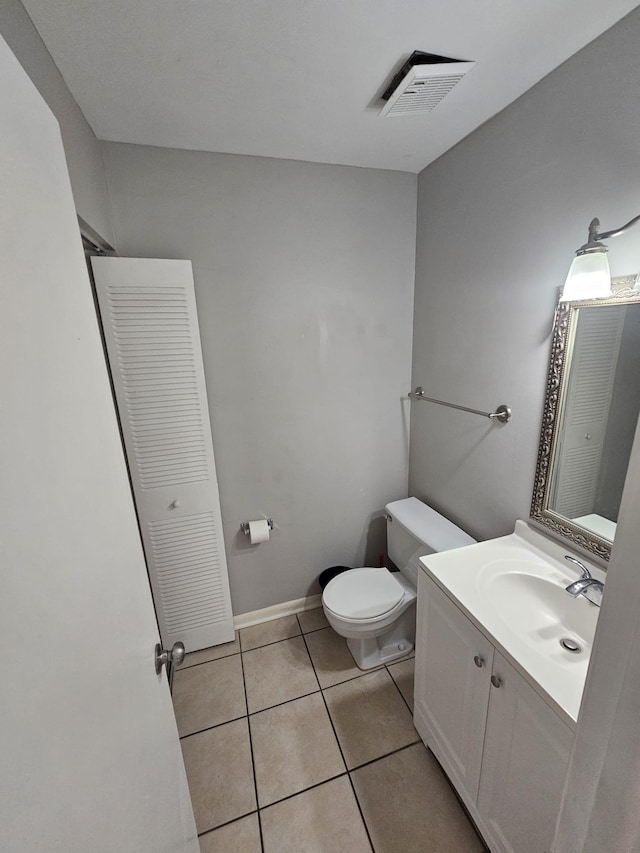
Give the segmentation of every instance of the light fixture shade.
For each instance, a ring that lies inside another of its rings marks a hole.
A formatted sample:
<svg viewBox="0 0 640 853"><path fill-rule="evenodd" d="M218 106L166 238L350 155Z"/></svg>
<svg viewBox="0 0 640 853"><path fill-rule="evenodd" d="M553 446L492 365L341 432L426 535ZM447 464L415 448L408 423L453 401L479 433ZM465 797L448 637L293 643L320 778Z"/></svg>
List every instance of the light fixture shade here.
<svg viewBox="0 0 640 853"><path fill-rule="evenodd" d="M589 251L574 258L567 277L562 295L561 301L569 301L602 298L611 296L611 276L606 251Z"/></svg>

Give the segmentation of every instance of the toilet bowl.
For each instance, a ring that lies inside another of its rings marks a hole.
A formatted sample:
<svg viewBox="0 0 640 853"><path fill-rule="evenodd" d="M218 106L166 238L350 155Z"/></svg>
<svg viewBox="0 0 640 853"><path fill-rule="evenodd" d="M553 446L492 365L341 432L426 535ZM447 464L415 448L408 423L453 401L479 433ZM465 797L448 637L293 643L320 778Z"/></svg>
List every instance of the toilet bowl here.
<svg viewBox="0 0 640 853"><path fill-rule="evenodd" d="M347 639L347 644L358 666L362 669L368 669L407 654L413 650L415 634L415 605L417 597L416 591L405 578L384 568L365 568L353 570L333 579L326 587L323 596L323 607L328 622L336 632Z"/></svg>
<svg viewBox="0 0 640 853"><path fill-rule="evenodd" d="M323 593L322 602L325 615L332 628L347 640L347 644L358 667L365 670L410 654L414 648L417 577L420 569L419 557L429 553L476 544L474 539L430 507L414 497L390 503L386 505L388 554L400 570L394 573L385 568L359 568L340 574L328 583Z"/></svg>

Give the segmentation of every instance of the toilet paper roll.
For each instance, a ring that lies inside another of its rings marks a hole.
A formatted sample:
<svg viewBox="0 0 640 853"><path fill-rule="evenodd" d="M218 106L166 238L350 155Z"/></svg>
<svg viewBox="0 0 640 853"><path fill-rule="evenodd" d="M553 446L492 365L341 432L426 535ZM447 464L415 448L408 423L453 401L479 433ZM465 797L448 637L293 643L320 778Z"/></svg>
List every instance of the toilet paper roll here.
<svg viewBox="0 0 640 853"><path fill-rule="evenodd" d="M267 519L262 519L249 522L249 535L251 544L257 544L269 540L270 530Z"/></svg>

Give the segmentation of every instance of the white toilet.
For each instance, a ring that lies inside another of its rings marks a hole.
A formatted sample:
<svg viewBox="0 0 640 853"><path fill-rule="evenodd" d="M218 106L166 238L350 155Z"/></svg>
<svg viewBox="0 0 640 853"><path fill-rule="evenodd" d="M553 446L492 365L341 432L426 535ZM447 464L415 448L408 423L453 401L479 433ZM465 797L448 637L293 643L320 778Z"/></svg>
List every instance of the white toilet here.
<svg viewBox="0 0 640 853"><path fill-rule="evenodd" d="M359 568L342 573L328 583L323 593L322 602L326 618L336 632L347 639L347 644L359 668L368 669L411 653L415 640L417 582L420 556L475 544L476 540L427 505L413 497L388 503L385 508L387 516L387 545L389 557L400 571L392 572L385 568Z"/></svg>

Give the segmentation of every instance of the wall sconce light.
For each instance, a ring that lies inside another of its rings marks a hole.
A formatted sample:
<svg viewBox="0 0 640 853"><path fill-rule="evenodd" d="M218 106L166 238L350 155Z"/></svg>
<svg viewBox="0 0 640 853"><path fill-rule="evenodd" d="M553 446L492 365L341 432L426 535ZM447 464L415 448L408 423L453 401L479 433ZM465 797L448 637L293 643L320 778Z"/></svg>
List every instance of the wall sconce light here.
<svg viewBox="0 0 640 853"><path fill-rule="evenodd" d="M571 265L563 290L561 301L570 301L588 299L604 298L611 295L611 279L609 265L607 257L608 247L601 241L618 236L640 221L640 214L618 229L599 233L600 221L595 217L590 224L587 242L577 250L576 255Z"/></svg>

